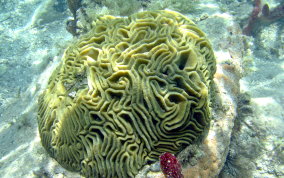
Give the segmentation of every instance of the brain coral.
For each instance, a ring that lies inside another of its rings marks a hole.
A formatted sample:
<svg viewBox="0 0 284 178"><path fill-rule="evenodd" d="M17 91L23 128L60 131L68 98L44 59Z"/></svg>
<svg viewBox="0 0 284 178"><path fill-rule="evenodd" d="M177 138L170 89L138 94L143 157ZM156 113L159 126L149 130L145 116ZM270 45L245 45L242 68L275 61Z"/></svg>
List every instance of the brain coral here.
<svg viewBox="0 0 284 178"><path fill-rule="evenodd" d="M65 51L62 62L49 79L48 86L39 99L38 123L40 136L43 145L49 154L68 170L79 171L86 177L134 177L143 165L158 160L159 155L165 152L177 153L183 148L200 138L208 127L210 120L210 110L209 106L211 94L210 90L214 73L216 69L216 64L212 49L203 32L191 21L179 13L168 11L154 11L137 13L127 18L104 16L98 19L89 33L81 37Z"/></svg>

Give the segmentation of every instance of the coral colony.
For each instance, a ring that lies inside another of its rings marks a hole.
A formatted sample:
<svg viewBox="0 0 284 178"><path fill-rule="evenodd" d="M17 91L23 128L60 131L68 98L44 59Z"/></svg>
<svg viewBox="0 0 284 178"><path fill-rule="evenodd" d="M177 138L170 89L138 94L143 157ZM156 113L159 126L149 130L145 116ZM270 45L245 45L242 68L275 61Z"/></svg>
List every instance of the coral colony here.
<svg viewBox="0 0 284 178"><path fill-rule="evenodd" d="M184 176L182 174L182 169L180 164L177 159L173 154L166 152L167 153L163 153L160 157L160 163L161 169L166 178L183 178Z"/></svg>
<svg viewBox="0 0 284 178"><path fill-rule="evenodd" d="M267 24L272 23L283 18L284 16L284 3L281 4L271 10L270 9L268 4L263 4L261 0L255 0L254 3L254 7L252 12L249 18L248 23L245 27L244 26L243 33L246 35L252 35L255 30L256 32L256 28L262 24Z"/></svg>
<svg viewBox="0 0 284 178"><path fill-rule="evenodd" d="M157 161L160 155L165 152L177 153L203 136L210 123L210 98L214 93L212 89L212 80L216 70L216 61L210 44L205 35L192 21L181 14L171 11L145 11L133 15L127 18L108 16L99 17L91 31L77 39L66 51L59 66L50 77L48 87L39 98L38 124L42 143L50 155L68 170L80 172L84 177L134 177L144 165Z"/></svg>

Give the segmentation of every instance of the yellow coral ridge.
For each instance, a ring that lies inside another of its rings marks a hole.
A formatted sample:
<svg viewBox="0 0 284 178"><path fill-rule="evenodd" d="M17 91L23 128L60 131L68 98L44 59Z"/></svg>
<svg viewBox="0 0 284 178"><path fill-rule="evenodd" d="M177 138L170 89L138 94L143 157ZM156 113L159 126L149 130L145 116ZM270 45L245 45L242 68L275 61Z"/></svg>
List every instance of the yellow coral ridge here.
<svg viewBox="0 0 284 178"><path fill-rule="evenodd" d="M178 13L170 11L154 11L138 13L126 18L107 16L102 17L95 22L95 27L66 50L60 65L50 78L48 86L39 99L38 125L43 146L61 165L69 170L76 171L87 177L134 177L143 165L156 161L159 155L164 152L176 153L202 136L210 121L210 110L209 106L211 94L210 90L212 79L216 69L215 59L210 45L203 32L189 19Z"/></svg>

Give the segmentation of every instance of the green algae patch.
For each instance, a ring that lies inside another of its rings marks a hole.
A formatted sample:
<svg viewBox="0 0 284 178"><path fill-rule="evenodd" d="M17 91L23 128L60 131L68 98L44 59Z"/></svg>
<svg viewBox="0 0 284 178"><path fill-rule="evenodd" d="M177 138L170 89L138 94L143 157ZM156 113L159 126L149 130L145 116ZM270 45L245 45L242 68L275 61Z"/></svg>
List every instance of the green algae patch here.
<svg viewBox="0 0 284 178"><path fill-rule="evenodd" d="M151 12L141 12L125 18L109 16L103 16L96 21L93 29L85 35L81 37L66 50L60 65L53 73L49 80L47 88L39 98L38 122L40 135L43 145L49 154L68 170L80 172L85 177L134 177L144 165L156 161L161 154L165 152L177 153L203 136L210 123L210 104L212 79L216 69L216 63L211 46L202 31L190 20L181 14L171 11L153 11Z"/></svg>

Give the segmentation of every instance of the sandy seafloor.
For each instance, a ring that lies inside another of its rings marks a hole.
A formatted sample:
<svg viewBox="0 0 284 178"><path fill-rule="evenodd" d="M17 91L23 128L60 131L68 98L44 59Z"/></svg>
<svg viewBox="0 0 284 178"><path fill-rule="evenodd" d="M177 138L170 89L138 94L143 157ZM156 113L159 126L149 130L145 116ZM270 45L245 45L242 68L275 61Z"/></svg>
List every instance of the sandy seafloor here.
<svg viewBox="0 0 284 178"><path fill-rule="evenodd" d="M232 50L231 54L241 55L243 59L243 76L240 82L241 93L239 97L245 97L245 108L244 103L240 103L234 129L232 134L228 157L219 177L284 177L284 35L284 24L282 20L260 27L253 37L243 36L240 32L241 27L246 23L253 6L251 1L241 1L211 0L194 5L182 2L184 8L187 4L190 11L184 14L194 20L201 29L207 33L217 55L228 54L225 50ZM64 1L58 0L26 0L22 1L6 0L0 0L0 15L0 177L80 177L79 175L66 171L52 159L48 156L41 144L37 128L37 97L44 88L49 76L59 62L64 50L72 40L73 36L66 31L65 24L70 14ZM276 1L268 0L269 6L274 7L284 1ZM235 32L232 38L227 38L230 34L230 30ZM102 7L105 11L114 7ZM167 7L163 3L159 0L161 7ZM117 9L107 13L118 13ZM180 10L175 5L172 10ZM233 50L230 43L234 43ZM168 0L164 2L170 4ZM242 47L237 49L238 45Z"/></svg>

